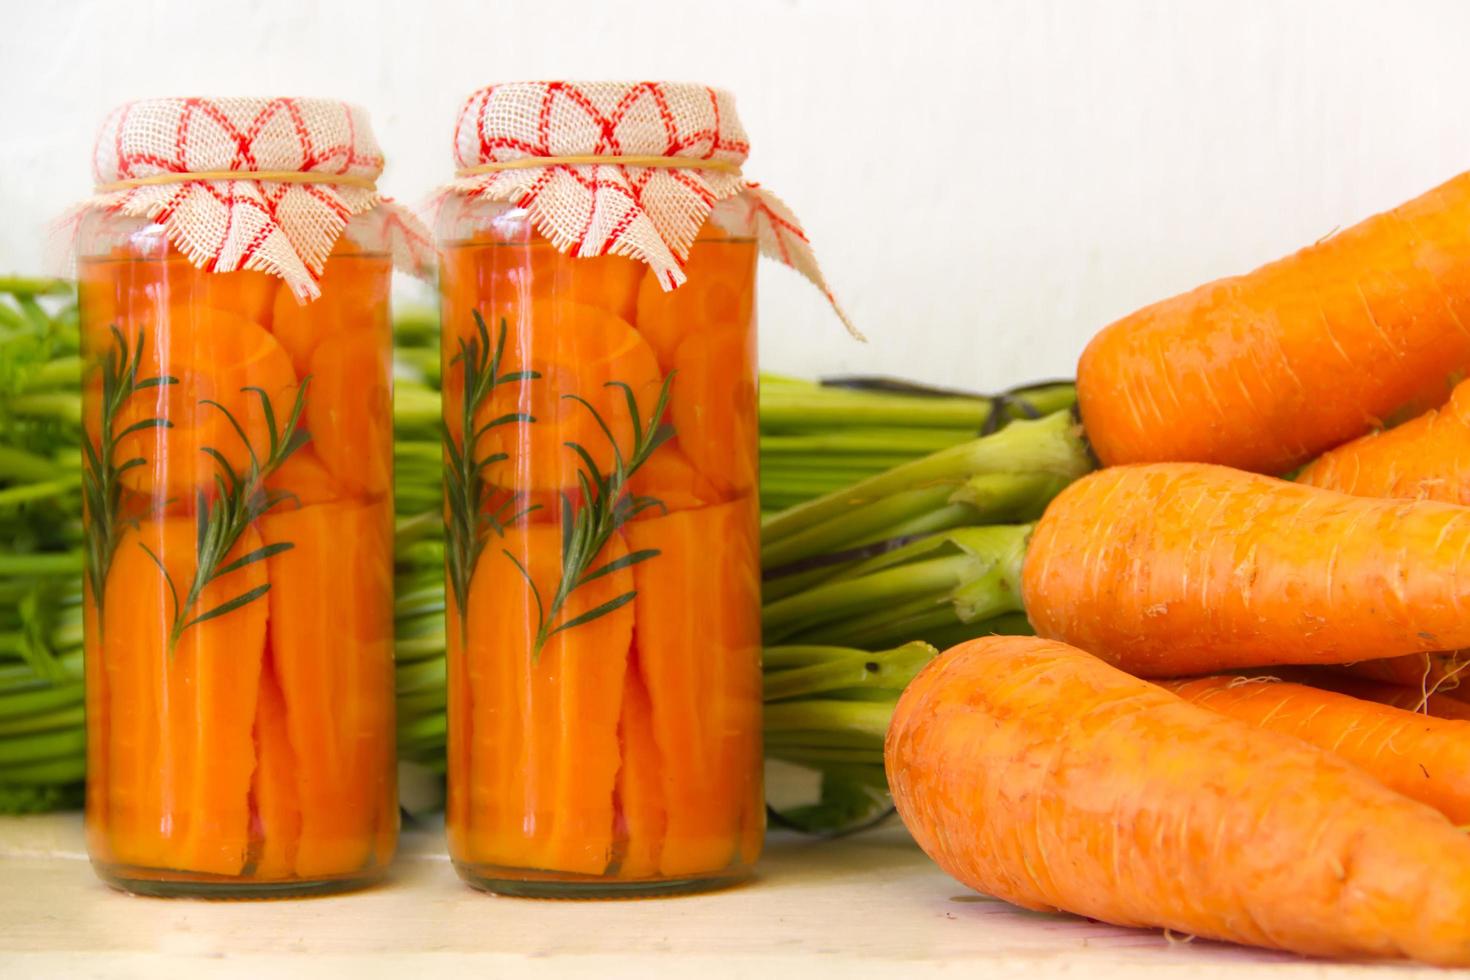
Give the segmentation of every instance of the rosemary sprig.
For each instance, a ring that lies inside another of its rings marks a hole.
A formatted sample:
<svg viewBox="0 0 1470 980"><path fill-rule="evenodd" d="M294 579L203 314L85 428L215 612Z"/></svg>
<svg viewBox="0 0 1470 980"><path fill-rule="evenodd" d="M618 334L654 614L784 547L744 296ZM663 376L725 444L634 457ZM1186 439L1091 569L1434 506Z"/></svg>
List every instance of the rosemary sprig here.
<svg viewBox="0 0 1470 980"><path fill-rule="evenodd" d="M589 411L609 442L615 461L611 472L604 474L585 446L571 441L563 444L580 458L578 478L582 504L574 506L566 493L561 498L562 572L555 594L546 603L528 570L507 548L503 550L530 587L538 612L538 626L532 658L538 658L547 641L555 634L575 628L615 611L633 600L637 590L629 590L575 617L557 622L571 596L578 589L598 579L657 556L659 549L642 549L592 567L613 534L628 521L650 508L665 506L658 498L628 493L627 482L658 448L676 435L673 426L661 422L668 404L673 378L672 372L663 381L654 410L645 417L640 411L632 387L621 381L606 382L604 387L617 387L623 392L634 430L631 449L625 456L606 420L589 401L573 393L561 397L578 402Z"/></svg>
<svg viewBox="0 0 1470 980"><path fill-rule="evenodd" d="M215 498L211 501L204 488L196 491L195 570L184 600L161 558L145 544L138 542L163 575L175 610L168 644L172 653L186 629L227 614L263 597L270 589L268 581L201 612L196 610L206 588L218 579L295 547L293 543L282 541L262 546L226 563L226 559L247 530L258 519L282 502L294 497L289 491L267 490L264 480L312 437L298 426L304 408L310 377L299 384L287 423L280 428L267 391L249 385L240 392L258 396L269 437L267 452L262 459L233 413L224 405L208 398L198 403L221 412L243 442L249 455L249 466L245 473L238 472L223 453L213 446L200 449L219 466L214 478Z"/></svg>
<svg viewBox="0 0 1470 980"><path fill-rule="evenodd" d="M112 348L102 360L100 367L102 383L99 434L96 443L83 437L83 492L87 518L84 567L100 621L103 612L106 579L124 528L137 522L121 512L122 474L146 463L143 457L133 457L118 463L115 458L118 443L131 434L153 428L172 428L172 422L162 417L144 418L116 432L117 416L129 399L139 392L178 383L178 379L171 376L138 377L146 341L146 332L139 330L136 349L131 349L122 332L115 325L111 327Z"/></svg>
<svg viewBox="0 0 1470 980"><path fill-rule="evenodd" d="M480 408L498 386L540 379L539 373L527 370L500 373L509 327L503 317L493 349L489 332L481 313L473 311L476 336L458 339L458 350L450 365L460 365L463 380L462 395L458 406L460 439L456 441L447 425L441 430L445 453L444 484L448 515L446 526L446 560L450 583L463 632L471 579L490 532L503 536L505 527L536 509L536 505L511 513L520 494L513 494L492 513L486 505L487 486L481 475L487 467L510 458L503 452L478 457L478 442L493 429L505 424L534 423L535 419L525 412L506 413L475 428Z"/></svg>

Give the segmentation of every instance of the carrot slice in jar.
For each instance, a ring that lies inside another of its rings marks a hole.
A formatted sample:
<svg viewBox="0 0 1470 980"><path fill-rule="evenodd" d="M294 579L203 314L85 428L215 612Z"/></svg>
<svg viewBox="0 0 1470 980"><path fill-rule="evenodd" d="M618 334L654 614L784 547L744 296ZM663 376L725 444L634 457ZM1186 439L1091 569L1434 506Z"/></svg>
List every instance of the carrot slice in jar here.
<svg viewBox="0 0 1470 980"><path fill-rule="evenodd" d="M245 270L222 273L190 269L197 274L187 293L181 289L176 279L171 285L170 304L182 303L225 311L269 329L273 319L273 311L278 293L290 293L276 276L261 271Z"/></svg>
<svg viewBox="0 0 1470 980"><path fill-rule="evenodd" d="M653 723L651 702L635 651L627 667L619 732L623 755L617 779L617 796L619 807L619 832L623 845L623 856L618 872L619 878L632 879L657 878L659 871L660 859L667 822L663 786L664 771Z"/></svg>
<svg viewBox="0 0 1470 980"><path fill-rule="evenodd" d="M393 751L394 714L392 668L392 520L389 500L366 504L348 501L272 511L260 521L266 544L290 543L293 547L267 558L272 586L269 596L271 650L284 701L289 736L296 764L302 823L295 870L305 878L351 873L387 860L388 854L374 854L377 828L395 818Z"/></svg>
<svg viewBox="0 0 1470 980"><path fill-rule="evenodd" d="M630 478L628 484L628 491L637 497L651 497L660 501L663 506L644 510L632 519L637 520L652 519L669 512L703 507L721 501L721 496L712 483L699 472L679 449L677 438L658 448Z"/></svg>
<svg viewBox="0 0 1470 980"><path fill-rule="evenodd" d="M757 251L751 241L699 240L694 244L684 268L688 278L685 284L666 292L650 269L646 271L639 289L635 324L657 353L661 367L666 371L673 369L678 348L689 336L713 330L730 329L741 332L753 332Z"/></svg>
<svg viewBox="0 0 1470 980"><path fill-rule="evenodd" d="M370 496L386 494L391 490L393 457L392 433L391 346L386 336L368 328L341 332L320 341L311 357L305 417L314 450L334 479L351 493Z"/></svg>
<svg viewBox="0 0 1470 980"><path fill-rule="evenodd" d="M136 425L141 427L118 440L118 461L140 458L145 464L127 469L121 480L131 490L191 500L197 491L213 492L216 475L225 476L217 452L238 475L248 472L252 451L263 461L270 446L271 425L262 400L268 396L277 428L288 421L296 393L296 376L284 351L263 327L230 313L202 308L175 310L162 337L145 337L139 377L166 376L177 380L135 393L118 411L115 436ZM147 424L153 418L167 419L168 427Z"/></svg>
<svg viewBox="0 0 1470 980"><path fill-rule="evenodd" d="M734 502L631 524L625 530L630 550L658 549L659 555L634 565L637 658L649 694L653 730L659 753L667 820L659 867L664 876L677 877L721 871L749 850L742 838L742 826L760 795L760 661L758 515L752 496ZM718 557L709 554L712 541L722 550Z"/></svg>
<svg viewBox="0 0 1470 980"><path fill-rule="evenodd" d="M252 783L251 796L253 806L252 839L257 856L252 877L268 880L283 880L293 877L301 827L301 811L297 784L298 770L288 731L285 702L275 672L272 656L268 652L262 671L255 726L257 764Z"/></svg>
<svg viewBox="0 0 1470 980"><path fill-rule="evenodd" d="M289 494L288 503L295 506L306 506L343 499L348 495L321 460L310 443L297 449L265 478L265 487L278 494Z"/></svg>
<svg viewBox="0 0 1470 980"><path fill-rule="evenodd" d="M391 263L383 257L334 254L328 260L319 283L321 294L317 299L303 303L288 289L282 288L274 295L271 329L278 342L286 349L299 377L313 372L312 356L323 341L347 333L362 331L378 334L377 324L386 320L391 282Z"/></svg>
<svg viewBox="0 0 1470 980"><path fill-rule="evenodd" d="M256 763L253 732L266 631L266 603L258 599L184 628L170 650L179 599L187 596L195 574L196 527L193 517L142 521L121 538L108 575L102 632L102 656L109 696L108 766L111 855L119 864L229 875L241 874L250 848L250 787ZM214 579L183 614L186 622L266 585L265 563L256 561ZM226 564L260 548L260 537L248 528L226 559Z"/></svg>
<svg viewBox="0 0 1470 980"><path fill-rule="evenodd" d="M613 857L615 814L613 800L619 761L618 725L633 624L632 607L629 603L587 622L552 634L538 657L532 655L539 617L535 594L514 563L519 562L545 604L555 592L561 573L561 529L550 524L509 528L502 538L493 538L480 559L470 590L465 666L474 717L468 778L472 827L468 861L500 867L596 874L605 873ZM557 621L566 624L632 589L632 572L624 568L602 576L573 591ZM624 558L628 549L615 533L593 567Z"/></svg>
<svg viewBox="0 0 1470 980"><path fill-rule="evenodd" d="M695 333L680 344L674 359L674 378L670 401L670 417L679 437L680 447L696 468L726 497L744 494L754 489L758 471L758 440L759 426L754 332L738 329L723 329Z"/></svg>
<svg viewBox="0 0 1470 980"><path fill-rule="evenodd" d="M643 423L655 408L662 379L652 350L627 322L603 310L581 304L544 301L533 304L525 317L507 331L502 373L534 371L539 379L495 387L474 419L483 434L477 446L481 460L502 453L506 457L485 467L485 478L494 484L531 489L576 488L578 471L585 464L569 444L580 446L604 474L612 471L619 451L626 457L634 441L634 417L628 406L628 391L634 396ZM516 413L530 416L535 422L516 421L491 425Z"/></svg>

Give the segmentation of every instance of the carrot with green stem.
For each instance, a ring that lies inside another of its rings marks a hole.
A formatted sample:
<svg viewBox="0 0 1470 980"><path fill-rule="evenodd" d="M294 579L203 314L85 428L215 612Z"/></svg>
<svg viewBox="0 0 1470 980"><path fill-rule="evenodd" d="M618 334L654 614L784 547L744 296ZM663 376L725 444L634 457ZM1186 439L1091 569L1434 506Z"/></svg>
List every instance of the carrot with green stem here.
<svg viewBox="0 0 1470 980"><path fill-rule="evenodd" d="M1372 776L1315 746L1216 715L1065 644L1030 638L988 638L957 646L927 667L900 697L884 751L898 812L920 845L944 870L975 889L1033 910L1063 910L1118 925L1159 928L1313 955L1406 956L1444 965L1470 965L1470 840L1443 815L1382 785Z"/></svg>
<svg viewBox="0 0 1470 980"><path fill-rule="evenodd" d="M1457 825L1470 824L1470 723L1427 715L1271 677L1219 675L1161 684L1191 703L1261 729L1301 739L1345 759L1395 791L1436 808Z"/></svg>
<svg viewBox="0 0 1470 980"><path fill-rule="evenodd" d="M1222 279L1145 308L1108 326L1089 344L1078 366L1078 402L1093 446L1104 463L1191 461L1218 463L1266 473L1285 473L1320 453L1373 430L1403 411L1418 412L1443 403L1456 376L1470 370L1470 176L1467 172L1417 198L1246 275Z"/></svg>

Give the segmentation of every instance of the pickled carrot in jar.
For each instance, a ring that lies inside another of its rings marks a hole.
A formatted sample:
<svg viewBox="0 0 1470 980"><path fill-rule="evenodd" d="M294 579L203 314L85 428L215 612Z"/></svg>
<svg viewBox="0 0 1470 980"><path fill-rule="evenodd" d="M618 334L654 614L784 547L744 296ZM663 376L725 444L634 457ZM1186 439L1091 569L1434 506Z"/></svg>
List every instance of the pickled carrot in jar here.
<svg viewBox="0 0 1470 980"><path fill-rule="evenodd" d="M392 853L396 825L392 657L392 570L390 330L385 306L314 346L315 376L303 386L289 353L267 327L234 311L264 306L257 274L187 272L180 256L122 258L115 250L81 266L89 294L81 309L87 372L84 385L89 543L104 566L103 589L86 588L89 731L89 849L103 876L132 890L162 894L281 894L337 888L378 876ZM386 257L354 257L375 265L386 280Z"/></svg>
<svg viewBox="0 0 1470 980"><path fill-rule="evenodd" d="M102 193L83 202L76 241L83 376L84 655L87 686L88 852L97 875L118 890L151 895L250 898L318 894L365 886L383 878L397 839L393 625L392 256L421 256L426 234L414 217L372 190L383 161L364 112L346 103L313 99L190 98L134 101L108 115L92 161ZM118 203L121 188L160 185L168 206L141 217ZM302 155L303 144L332 151Z"/></svg>

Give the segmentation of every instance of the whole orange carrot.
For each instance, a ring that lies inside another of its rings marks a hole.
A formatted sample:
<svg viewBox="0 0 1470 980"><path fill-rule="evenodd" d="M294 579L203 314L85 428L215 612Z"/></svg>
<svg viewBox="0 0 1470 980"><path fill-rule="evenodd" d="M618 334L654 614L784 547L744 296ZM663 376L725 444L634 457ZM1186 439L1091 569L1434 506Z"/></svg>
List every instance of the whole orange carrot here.
<svg viewBox="0 0 1470 980"><path fill-rule="evenodd" d="M1470 382L1460 383L1443 409L1429 412L1389 430L1369 434L1323 454L1306 466L1297 477L1298 482L1363 496L1437 500L1459 504L1470 504Z"/></svg>
<svg viewBox="0 0 1470 980"><path fill-rule="evenodd" d="M1038 634L1077 645L1136 675L1174 677L1280 663L1341 663L1470 646L1470 618L1465 615L1470 579L1470 509L1428 501L1400 501L1355 497L1207 464L1156 464L1106 469L1080 479L1054 499L1034 531L1023 571L1024 605Z"/></svg>
<svg viewBox="0 0 1470 980"><path fill-rule="evenodd" d="M1161 927L1209 937L1318 955L1402 955L1446 965L1470 965L1470 840L1435 810L1391 791L1367 774L1314 746L1215 715L1064 644L1023 637L988 637L959 645L927 666L900 698L886 741L885 758L897 810L920 845L943 869L973 888L1034 910L1061 909L1119 925Z"/></svg>
<svg viewBox="0 0 1470 980"><path fill-rule="evenodd" d="M1103 462L1203 461L1280 474L1329 449L1372 430L1402 408L1433 408L1448 396L1452 374L1470 368L1470 176L1467 172L1413 200L1246 275L1223 279L1145 308L1108 326L1090 343L1078 367L1078 400L1093 445Z"/></svg>
<svg viewBox="0 0 1470 980"><path fill-rule="evenodd" d="M1301 684L1279 681L1269 678L1220 675L1190 680L1163 682L1163 686L1196 705L1265 730L1298 738L1331 752L1369 773L1389 788L1436 808L1457 825L1470 824L1470 723L1434 717Z"/></svg>

